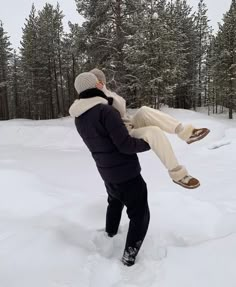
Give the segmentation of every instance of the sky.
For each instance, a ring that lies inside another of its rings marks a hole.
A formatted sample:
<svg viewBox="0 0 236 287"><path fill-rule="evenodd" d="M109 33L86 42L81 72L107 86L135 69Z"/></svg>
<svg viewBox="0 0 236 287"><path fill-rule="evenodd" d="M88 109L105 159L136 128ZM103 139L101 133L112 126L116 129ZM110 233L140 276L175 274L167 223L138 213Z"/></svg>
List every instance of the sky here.
<svg viewBox="0 0 236 287"><path fill-rule="evenodd" d="M76 10L75 0L16 0L0 0L0 19L3 23L4 29L10 37L10 41L15 49L16 48L19 47L22 34L22 28L25 22L25 18L28 18L31 8L33 1L37 10L41 10L46 2L56 5L57 2L59 2L61 9L64 12L65 18L64 17L65 30L69 29L68 28L67 22L70 21L73 23L82 23L82 18ZM204 0L208 8L208 16L210 21L211 19L210 25L213 27L214 31L217 31L218 27L217 23L221 21L224 13L228 11L230 6L231 0ZM189 4L196 10L199 0L188 0Z"/></svg>

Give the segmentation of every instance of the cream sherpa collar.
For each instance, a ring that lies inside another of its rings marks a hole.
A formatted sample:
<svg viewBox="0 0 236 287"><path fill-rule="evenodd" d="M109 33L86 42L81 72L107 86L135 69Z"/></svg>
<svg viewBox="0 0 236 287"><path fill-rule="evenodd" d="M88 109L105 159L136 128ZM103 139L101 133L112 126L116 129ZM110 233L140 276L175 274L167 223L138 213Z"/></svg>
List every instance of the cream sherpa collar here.
<svg viewBox="0 0 236 287"><path fill-rule="evenodd" d="M92 98L75 100L74 102L71 106L69 110L69 114L73 117L78 117L90 109L99 104L108 104L108 102L106 99L99 97L94 97Z"/></svg>

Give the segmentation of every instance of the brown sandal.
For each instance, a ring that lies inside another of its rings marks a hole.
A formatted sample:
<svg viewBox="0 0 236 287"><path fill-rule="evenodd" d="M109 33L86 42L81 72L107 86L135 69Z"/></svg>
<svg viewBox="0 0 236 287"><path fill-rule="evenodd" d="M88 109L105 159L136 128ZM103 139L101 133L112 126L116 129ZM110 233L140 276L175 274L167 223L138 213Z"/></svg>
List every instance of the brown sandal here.
<svg viewBox="0 0 236 287"><path fill-rule="evenodd" d="M186 176L179 180L180 181L173 180L173 182L180 185L185 188L189 189L193 189L199 187L200 185L200 184L199 180L189 175L186 175Z"/></svg>
<svg viewBox="0 0 236 287"><path fill-rule="evenodd" d="M186 141L189 145L190 144L192 143L200 140L207 136L210 131L209 129L205 128L201 128L199 129L194 129L192 134L188 140Z"/></svg>

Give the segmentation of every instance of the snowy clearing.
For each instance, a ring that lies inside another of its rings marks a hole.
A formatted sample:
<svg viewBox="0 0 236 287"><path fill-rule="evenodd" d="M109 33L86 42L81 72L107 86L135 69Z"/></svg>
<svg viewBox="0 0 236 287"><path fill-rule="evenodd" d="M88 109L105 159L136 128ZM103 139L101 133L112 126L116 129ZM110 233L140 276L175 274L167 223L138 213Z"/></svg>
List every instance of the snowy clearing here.
<svg viewBox="0 0 236 287"><path fill-rule="evenodd" d="M91 157L74 126L73 119L69 118L47 121L13 120L0 123L0 286L7 287L164 287L235 287L236 277L235 269L236 263L236 193L234 178L236 174L236 121L219 116L209 117L204 114L191 111L170 109L163 110L185 122L198 126L205 126L211 129L211 133L202 141L189 145L182 142L174 135L168 135L172 143L180 162L186 166L191 174L200 179L201 183L200 188L190 191L172 183L166 171L154 154L150 151L139 155L142 167L142 174L148 185L151 220L147 236L134 267L128 268L122 265L120 260L123 250L128 224L127 216L124 211L119 234L111 240L103 234L106 206L106 191Z"/></svg>

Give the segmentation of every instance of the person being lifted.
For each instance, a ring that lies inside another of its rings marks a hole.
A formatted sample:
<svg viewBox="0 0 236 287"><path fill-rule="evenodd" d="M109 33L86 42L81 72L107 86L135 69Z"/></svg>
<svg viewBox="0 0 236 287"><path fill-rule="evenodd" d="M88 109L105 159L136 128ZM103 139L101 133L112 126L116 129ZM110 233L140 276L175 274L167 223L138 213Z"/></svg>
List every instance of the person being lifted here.
<svg viewBox="0 0 236 287"><path fill-rule="evenodd" d="M151 148L161 161L167 170L173 182L185 188L193 189L200 186L199 180L190 175L185 167L179 163L173 151L171 144L165 134L165 132L172 134L175 134L189 145L206 137L210 130L206 128L196 128L190 124L184 125L179 121L171 116L156 109L144 106L137 110L137 112L132 116L128 115L126 108L126 102L124 98L107 89L106 84L106 76L102 70L95 68L90 71L96 76L98 80L97 88L104 92L107 97L113 98L113 107L118 110L131 136L140 139L142 139L149 143Z"/></svg>

